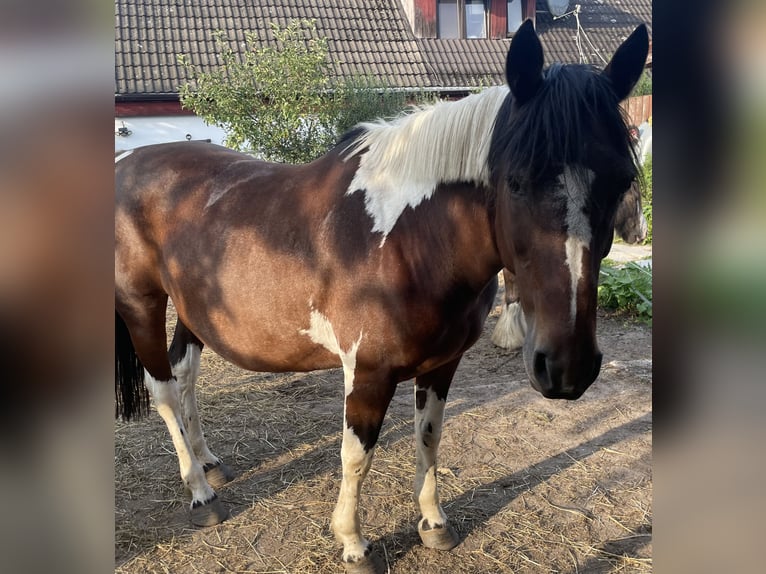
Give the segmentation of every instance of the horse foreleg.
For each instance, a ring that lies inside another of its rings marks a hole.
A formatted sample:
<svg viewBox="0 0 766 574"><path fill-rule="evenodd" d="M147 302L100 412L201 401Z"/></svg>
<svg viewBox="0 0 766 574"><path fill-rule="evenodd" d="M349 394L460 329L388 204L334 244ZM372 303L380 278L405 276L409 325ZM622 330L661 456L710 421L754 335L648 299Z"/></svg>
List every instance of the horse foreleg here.
<svg viewBox="0 0 766 574"><path fill-rule="evenodd" d="M195 383L199 374L200 358L202 344L180 321L176 329L169 353L172 364L172 370L179 384L183 418L194 454L203 467L208 484L213 488L220 488L228 482L233 479L233 473L221 460L210 451L206 442L199 418L195 390Z"/></svg>
<svg viewBox="0 0 766 574"><path fill-rule="evenodd" d="M460 358L424 375L417 377L415 387L415 418L416 470L414 486L414 497L422 516L417 527L422 541L426 547L449 550L455 547L459 542L458 534L448 525L447 518L440 504L437 485L437 454L441 436L447 393Z"/></svg>
<svg viewBox="0 0 766 574"><path fill-rule="evenodd" d="M376 574L384 571L379 556L373 552L369 541L363 537L358 513L360 491L371 464L375 447L385 414L395 389L395 383L377 378L360 376L346 370L346 395L344 409L344 427L341 451L342 469L342 480L337 504L332 517L331 527L337 540L343 544L343 561L347 572L355 574Z"/></svg>

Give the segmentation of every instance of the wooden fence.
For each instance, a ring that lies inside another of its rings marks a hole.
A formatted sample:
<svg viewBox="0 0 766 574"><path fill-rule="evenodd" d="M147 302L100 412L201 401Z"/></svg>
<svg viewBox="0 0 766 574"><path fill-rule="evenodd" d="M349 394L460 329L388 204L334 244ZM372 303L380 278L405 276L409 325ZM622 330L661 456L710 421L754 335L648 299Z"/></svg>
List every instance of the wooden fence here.
<svg viewBox="0 0 766 574"><path fill-rule="evenodd" d="M638 126L652 116L652 95L637 96L629 98L623 103L623 107L627 114L631 125Z"/></svg>

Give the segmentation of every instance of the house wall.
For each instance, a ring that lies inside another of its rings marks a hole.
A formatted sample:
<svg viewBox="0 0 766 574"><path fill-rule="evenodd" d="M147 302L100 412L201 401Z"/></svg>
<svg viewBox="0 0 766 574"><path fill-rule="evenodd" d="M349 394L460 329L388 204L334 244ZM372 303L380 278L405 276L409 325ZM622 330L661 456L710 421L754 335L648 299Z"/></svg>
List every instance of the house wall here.
<svg viewBox="0 0 766 574"><path fill-rule="evenodd" d="M115 119L115 151L131 149L145 145L183 141L187 141L187 134L193 140L209 140L213 143L223 145L225 134L223 130L214 126L206 125L202 119L196 116L176 116L167 116L121 117ZM124 126L133 133L127 136L116 135L119 128Z"/></svg>
<svg viewBox="0 0 766 574"><path fill-rule="evenodd" d="M402 0L402 4L415 36L422 38L438 38L437 11L438 0ZM507 0L486 0L489 13L489 37L493 39L507 38ZM525 18L535 19L535 0L523 0L522 8Z"/></svg>

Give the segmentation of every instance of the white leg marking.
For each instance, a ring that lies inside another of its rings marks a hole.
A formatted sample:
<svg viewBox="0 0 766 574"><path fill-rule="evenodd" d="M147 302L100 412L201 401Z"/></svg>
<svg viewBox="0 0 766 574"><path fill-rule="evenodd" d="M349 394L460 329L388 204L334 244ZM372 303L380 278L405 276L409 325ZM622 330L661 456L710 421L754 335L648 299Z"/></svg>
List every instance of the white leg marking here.
<svg viewBox="0 0 766 574"><path fill-rule="evenodd" d="M166 423L178 456L180 470L183 481L190 488L192 495L192 506L196 502L202 503L210 501L214 496L214 492L207 482L202 466L193 454L193 450L182 420L181 405L179 399L179 385L176 380L164 381L157 381L145 370L145 384L154 400L157 411Z"/></svg>
<svg viewBox="0 0 766 574"><path fill-rule="evenodd" d="M567 202L567 211L566 220L568 235L565 245L566 257L566 264L569 268L571 280L570 285L571 292L570 307L570 315L571 325L575 324L577 312L577 294L579 282L583 273L583 259L585 255L585 251L589 249L592 236L592 232L588 215L585 212L585 205L589 189L584 189L567 167L562 175L564 192ZM588 188L593 180L594 174L590 171L587 183Z"/></svg>
<svg viewBox="0 0 766 574"><path fill-rule="evenodd" d="M183 414L183 420L188 431L188 437L196 457L203 466L209 464L219 464L221 460L208 449L199 419L195 390L195 383L199 373L201 349L197 346L189 343L184 356L177 364L172 366L173 375L177 378L180 389L180 395Z"/></svg>
<svg viewBox="0 0 766 574"><path fill-rule="evenodd" d="M362 534L358 511L361 487L371 465L374 449L366 452L361 442L352 429L345 423L344 428L341 451L342 469L342 480L338 500L332 517L331 526L337 540L343 544L343 560L347 562L354 562L364 557L370 546L369 542Z"/></svg>
<svg viewBox="0 0 766 574"><path fill-rule="evenodd" d="M362 484L369 470L372 461L374 448L368 452L347 422L345 403L352 392L355 374L357 352L361 343L362 332L345 352L341 347L331 323L321 312L312 309L309 329L300 330L301 334L307 335L315 343L338 355L343 367L345 392L344 411L344 427L341 450L342 478L338 500L332 518L331 527L337 540L343 544L343 561L354 562L364 557L370 546L368 540L363 537L358 514L359 498Z"/></svg>
<svg viewBox="0 0 766 574"><path fill-rule="evenodd" d="M491 340L496 346L507 349L512 350L522 347L526 333L526 323L522 309L518 301L502 306L502 311L491 337Z"/></svg>
<svg viewBox="0 0 766 574"><path fill-rule="evenodd" d="M419 391L426 393L426 401L423 409L415 409L416 470L414 489L414 496L422 515L421 526L427 521L430 527L446 525L447 517L440 505L437 484L437 463L436 459L442 431L445 401L439 399L433 390L419 388L416 384L415 388L416 398Z"/></svg>
<svg viewBox="0 0 766 574"><path fill-rule="evenodd" d="M115 157L115 164L121 160L127 157L132 154L134 150L128 150L126 151L121 153Z"/></svg>
<svg viewBox="0 0 766 574"><path fill-rule="evenodd" d="M648 222L643 212L639 206L640 226L637 243L645 240L648 234Z"/></svg>

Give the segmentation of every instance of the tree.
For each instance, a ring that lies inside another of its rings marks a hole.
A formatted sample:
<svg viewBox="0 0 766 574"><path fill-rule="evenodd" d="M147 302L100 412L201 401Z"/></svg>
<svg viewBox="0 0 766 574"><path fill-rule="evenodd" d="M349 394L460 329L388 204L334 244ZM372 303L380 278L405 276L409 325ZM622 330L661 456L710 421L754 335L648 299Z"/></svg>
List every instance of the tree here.
<svg viewBox="0 0 766 574"><path fill-rule="evenodd" d="M179 56L179 61L187 70L192 81L179 88L182 105L200 116L208 123L221 127L226 133L225 145L271 161L302 163L310 161L326 152L343 132L358 122L396 113L406 106L408 95L364 78L352 78L332 86L329 73L327 39L316 37L316 24L309 20L292 20L284 29L271 22L271 30L275 40L273 45L262 47L253 33L245 33L247 49L240 60L222 31L214 33L220 67L204 72L191 64L187 56Z"/></svg>

